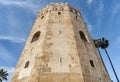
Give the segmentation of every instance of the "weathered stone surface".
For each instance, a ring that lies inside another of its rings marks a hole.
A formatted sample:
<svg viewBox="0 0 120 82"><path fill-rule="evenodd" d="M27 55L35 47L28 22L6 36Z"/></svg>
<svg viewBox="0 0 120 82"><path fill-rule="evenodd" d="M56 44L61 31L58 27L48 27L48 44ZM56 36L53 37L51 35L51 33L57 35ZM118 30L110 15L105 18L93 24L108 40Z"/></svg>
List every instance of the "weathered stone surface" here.
<svg viewBox="0 0 120 82"><path fill-rule="evenodd" d="M69 5L65 3L60 3L62 4L51 4L44 8L39 12L35 22L32 29L25 46L22 53L15 70L13 76L11 80L11 82L111 82L109 77L105 69L97 51L96 50L94 45L91 39L87 29L79 12L79 11ZM26 64L29 60L29 64L27 66ZM81 34L80 30L81 31L83 32ZM38 32L38 34L34 34Z"/></svg>

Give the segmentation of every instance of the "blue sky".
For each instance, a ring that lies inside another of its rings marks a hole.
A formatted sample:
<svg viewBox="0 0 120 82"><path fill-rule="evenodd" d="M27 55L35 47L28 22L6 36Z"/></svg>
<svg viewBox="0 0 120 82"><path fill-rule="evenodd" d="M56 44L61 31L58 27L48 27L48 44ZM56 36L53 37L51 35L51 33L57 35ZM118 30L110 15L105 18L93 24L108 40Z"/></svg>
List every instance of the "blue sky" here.
<svg viewBox="0 0 120 82"><path fill-rule="evenodd" d="M109 53L115 68L119 78L120 78L120 63L119 65L120 59L119 53L120 47L120 31L119 33L120 27L120 0L0 0L0 53L1 51L0 58L0 68L5 68L9 73L9 80L11 76L19 58L26 41L35 19L38 11L43 7L52 2L67 2L78 9L79 10L80 10L84 20L86 23L86 25L88 28L92 38L94 39L104 37L108 39L110 43L110 45L107 49ZM116 82L116 80L111 68L108 60L105 54L104 50L100 50L102 54L104 61L107 67L107 68L112 80L115 82ZM9 81L10 80L6 81L9 82Z"/></svg>

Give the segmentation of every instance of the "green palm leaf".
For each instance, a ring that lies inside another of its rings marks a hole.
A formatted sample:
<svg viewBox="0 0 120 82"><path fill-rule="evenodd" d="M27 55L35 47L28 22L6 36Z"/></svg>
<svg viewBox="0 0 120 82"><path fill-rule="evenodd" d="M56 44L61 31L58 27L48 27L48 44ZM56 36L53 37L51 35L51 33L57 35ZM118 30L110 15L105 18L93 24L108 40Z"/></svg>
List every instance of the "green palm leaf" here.
<svg viewBox="0 0 120 82"><path fill-rule="evenodd" d="M0 82L2 82L2 80L7 80L8 73L6 73L8 72L3 69L0 69Z"/></svg>

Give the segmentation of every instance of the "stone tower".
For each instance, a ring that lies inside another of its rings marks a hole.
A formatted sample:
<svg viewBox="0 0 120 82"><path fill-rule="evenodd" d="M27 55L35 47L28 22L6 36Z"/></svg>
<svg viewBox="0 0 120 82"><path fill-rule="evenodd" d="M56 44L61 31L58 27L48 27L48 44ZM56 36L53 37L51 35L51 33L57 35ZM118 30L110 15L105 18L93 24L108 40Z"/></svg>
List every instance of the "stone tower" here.
<svg viewBox="0 0 120 82"><path fill-rule="evenodd" d="M44 8L39 12L35 21L32 29L25 46L22 53L15 70L13 76L11 80L11 82L111 82L110 78L108 74L94 45L92 40L91 39L87 29L80 13L80 12L68 4L66 3L59 3L61 4L56 3L54 4L52 3Z"/></svg>

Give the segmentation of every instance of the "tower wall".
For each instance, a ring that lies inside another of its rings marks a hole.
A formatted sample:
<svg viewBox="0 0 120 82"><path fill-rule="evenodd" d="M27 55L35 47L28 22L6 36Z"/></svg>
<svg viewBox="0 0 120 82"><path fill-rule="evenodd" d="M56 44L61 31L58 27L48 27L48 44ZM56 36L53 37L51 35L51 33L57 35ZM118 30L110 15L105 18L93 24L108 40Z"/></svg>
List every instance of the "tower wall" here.
<svg viewBox="0 0 120 82"><path fill-rule="evenodd" d="M55 3L57 4L51 4L42 9L38 14L38 15L35 21L32 29L25 46L22 53L15 70L13 76L11 80L11 82L110 82L110 79L104 67L91 39L81 16L78 10L77 10L66 3L60 3L62 4Z"/></svg>

